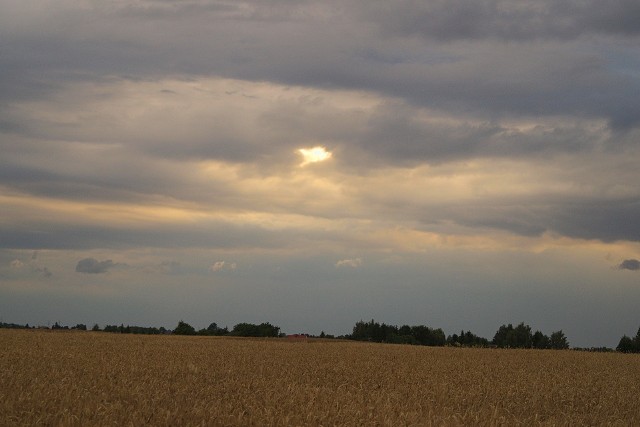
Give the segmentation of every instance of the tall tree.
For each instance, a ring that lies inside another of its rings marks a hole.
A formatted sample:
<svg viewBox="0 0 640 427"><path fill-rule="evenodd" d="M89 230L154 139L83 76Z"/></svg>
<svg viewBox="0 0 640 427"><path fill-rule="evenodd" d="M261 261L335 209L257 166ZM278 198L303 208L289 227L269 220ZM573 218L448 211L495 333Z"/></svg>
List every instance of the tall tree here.
<svg viewBox="0 0 640 427"><path fill-rule="evenodd" d="M550 345L552 349L567 349L569 348L569 344L567 339L562 330L558 330L560 331L553 332L550 337Z"/></svg>
<svg viewBox="0 0 640 427"><path fill-rule="evenodd" d="M173 333L177 335L195 335L196 333L195 328L190 325L187 323L180 320L178 324L174 330Z"/></svg>
<svg viewBox="0 0 640 427"><path fill-rule="evenodd" d="M551 343L549 337L544 334L540 331L536 331L533 335L532 338L532 342L533 348L540 349L546 349L551 348Z"/></svg>
<svg viewBox="0 0 640 427"><path fill-rule="evenodd" d="M492 343L498 347L504 348L513 345L513 328L514 330L512 323L507 325L501 325L496 333L493 338Z"/></svg>
<svg viewBox="0 0 640 427"><path fill-rule="evenodd" d="M617 351L625 353L631 353L635 352L635 348L634 341L633 339L625 335L623 335L623 336L620 340L618 345L616 348Z"/></svg>

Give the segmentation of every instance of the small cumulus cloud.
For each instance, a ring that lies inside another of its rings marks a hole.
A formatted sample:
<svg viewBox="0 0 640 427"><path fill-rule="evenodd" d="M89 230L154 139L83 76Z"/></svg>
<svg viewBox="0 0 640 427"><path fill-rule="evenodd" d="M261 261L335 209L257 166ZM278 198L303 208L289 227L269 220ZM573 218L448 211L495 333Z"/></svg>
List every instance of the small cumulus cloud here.
<svg viewBox="0 0 640 427"><path fill-rule="evenodd" d="M635 271L640 270L640 261L636 259L626 259L619 264L617 268L621 270L628 270Z"/></svg>
<svg viewBox="0 0 640 427"><path fill-rule="evenodd" d="M214 272L225 271L233 271L237 269L237 264L234 262L220 261L216 261L209 267L210 271Z"/></svg>
<svg viewBox="0 0 640 427"><path fill-rule="evenodd" d="M32 256L30 262L26 263L18 259L15 259L10 262L10 267L15 270L27 271L27 272L43 274L42 275L47 278L53 276L53 273L46 267L41 267L37 265L34 260L37 259Z"/></svg>
<svg viewBox="0 0 640 427"><path fill-rule="evenodd" d="M15 259L10 262L10 264L11 268L15 269L19 269L23 268L25 264L21 261L17 259Z"/></svg>
<svg viewBox="0 0 640 427"><path fill-rule="evenodd" d="M99 261L93 258L85 258L77 262L75 271L81 273L91 274L95 274L106 273L110 269L118 265L111 260Z"/></svg>
<svg viewBox="0 0 640 427"><path fill-rule="evenodd" d="M349 268L356 268L362 265L362 259L360 258L356 258L354 259L346 259L336 262L335 267L338 268L346 267Z"/></svg>

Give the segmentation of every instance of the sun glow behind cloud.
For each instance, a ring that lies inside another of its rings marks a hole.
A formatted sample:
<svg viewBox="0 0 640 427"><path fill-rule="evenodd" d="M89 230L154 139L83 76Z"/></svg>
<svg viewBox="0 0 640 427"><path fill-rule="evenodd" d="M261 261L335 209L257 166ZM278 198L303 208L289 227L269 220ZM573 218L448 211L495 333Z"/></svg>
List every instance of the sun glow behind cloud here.
<svg viewBox="0 0 640 427"><path fill-rule="evenodd" d="M317 146L310 148L303 148L297 151L303 156L303 161L300 166L305 166L312 163L322 162L332 157L332 153L326 150L326 148L321 146Z"/></svg>

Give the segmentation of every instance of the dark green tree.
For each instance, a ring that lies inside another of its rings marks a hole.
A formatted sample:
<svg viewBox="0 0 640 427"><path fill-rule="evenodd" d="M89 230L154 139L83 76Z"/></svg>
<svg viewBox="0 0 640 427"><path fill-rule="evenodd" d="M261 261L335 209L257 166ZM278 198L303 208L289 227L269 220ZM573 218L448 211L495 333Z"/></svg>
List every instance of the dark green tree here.
<svg viewBox="0 0 640 427"><path fill-rule="evenodd" d="M551 348L551 343L549 337L544 334L540 331L536 331L533 335L532 338L532 342L533 348L540 349L547 349Z"/></svg>
<svg viewBox="0 0 640 427"><path fill-rule="evenodd" d="M493 338L492 343L498 347L502 348L509 347L511 343L513 335L513 328L514 330L512 323L507 325L501 325L496 333Z"/></svg>
<svg viewBox="0 0 640 427"><path fill-rule="evenodd" d="M516 343L515 347L520 348L532 348L532 336L531 327L522 322L514 328Z"/></svg>
<svg viewBox="0 0 640 427"><path fill-rule="evenodd" d="M487 339L478 336L469 331L465 332L463 329L459 335L455 334L449 336L446 341L447 345L457 346L476 347L486 347L489 343Z"/></svg>
<svg viewBox="0 0 640 427"><path fill-rule="evenodd" d="M533 335L531 332L531 327L522 322L514 328L512 324L502 325L495 334L492 342L495 345L502 348L532 348Z"/></svg>
<svg viewBox="0 0 640 427"><path fill-rule="evenodd" d="M187 323L180 320L173 332L173 334L180 335L195 335L196 333L195 329L190 325Z"/></svg>
<svg viewBox="0 0 640 427"><path fill-rule="evenodd" d="M553 332L550 337L550 347L553 349L567 349L569 348L569 344L567 339L562 330L558 330L560 331Z"/></svg>
<svg viewBox="0 0 640 427"><path fill-rule="evenodd" d="M398 330L398 334L403 336L407 336L411 335L411 327L408 325L402 325Z"/></svg>
<svg viewBox="0 0 640 427"><path fill-rule="evenodd" d="M280 328L271 324L267 322L265 322L258 325L247 323L240 323L234 326L234 327L230 334L235 336L252 337L278 337L279 335Z"/></svg>
<svg viewBox="0 0 640 427"><path fill-rule="evenodd" d="M209 335L215 335L217 336L224 335L228 334L228 330L227 327L221 328L214 322L207 327L207 331Z"/></svg>
<svg viewBox="0 0 640 427"><path fill-rule="evenodd" d="M384 339L383 327L372 319L371 321L367 322L362 321L357 322L352 331L352 339L356 340L367 341L382 342Z"/></svg>
<svg viewBox="0 0 640 427"><path fill-rule="evenodd" d="M631 353L635 352L635 348L634 341L633 339L625 335L620 339L618 346L616 347L616 351L622 352L625 353Z"/></svg>
<svg viewBox="0 0 640 427"><path fill-rule="evenodd" d="M265 322L258 325L259 329L259 336L264 337L278 337L280 334L280 328L269 323L269 322Z"/></svg>

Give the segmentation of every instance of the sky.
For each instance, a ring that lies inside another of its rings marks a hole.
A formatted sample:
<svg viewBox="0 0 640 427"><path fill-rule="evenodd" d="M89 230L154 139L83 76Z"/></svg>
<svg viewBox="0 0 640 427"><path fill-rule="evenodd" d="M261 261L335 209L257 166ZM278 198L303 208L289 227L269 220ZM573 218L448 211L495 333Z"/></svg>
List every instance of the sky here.
<svg viewBox="0 0 640 427"><path fill-rule="evenodd" d="M622 335L634 335L640 325L640 24L640 3L635 0L480 0L207 1L203 0L0 0L0 321L32 324L125 324L173 328L181 319L196 327L271 322L286 332L348 334L358 320L437 327L452 335L463 329L491 339L501 324L524 322L546 334L562 329L572 346L616 346Z"/></svg>

